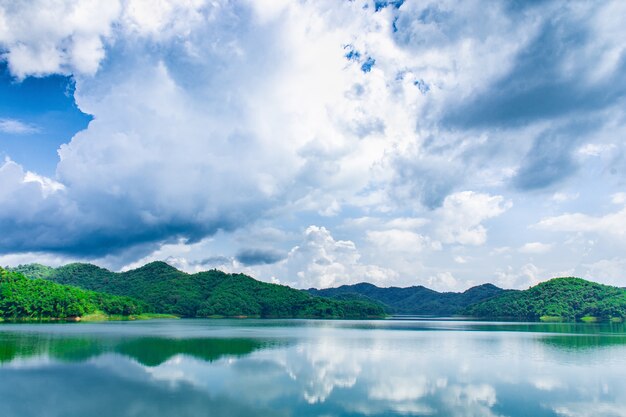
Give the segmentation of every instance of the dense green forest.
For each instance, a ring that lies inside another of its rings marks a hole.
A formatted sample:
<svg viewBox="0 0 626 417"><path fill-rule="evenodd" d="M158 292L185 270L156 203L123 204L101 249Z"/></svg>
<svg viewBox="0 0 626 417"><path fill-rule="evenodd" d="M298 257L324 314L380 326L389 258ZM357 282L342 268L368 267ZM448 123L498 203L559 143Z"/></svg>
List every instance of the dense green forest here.
<svg viewBox="0 0 626 417"><path fill-rule="evenodd" d="M492 299L481 302L466 308L463 313L472 316L488 318L509 318L529 320L589 320L593 318L604 320L612 319L621 320L626 317L626 290L619 288L596 283L577 278L556 278L523 291L510 291Z"/></svg>
<svg viewBox="0 0 626 417"><path fill-rule="evenodd" d="M99 312L109 315L136 315L142 313L144 306L142 302L125 297L106 294L89 291L40 279L30 279L17 272L11 272L0 268L0 317L4 319L40 319L49 318L64 319L72 317L81 317Z"/></svg>
<svg viewBox="0 0 626 417"><path fill-rule="evenodd" d="M243 274L229 274L215 270L207 271L194 274L187 274L163 262L154 262L137 269L121 273L115 273L91 264L71 264L57 268L52 268L35 264L20 266L12 269L34 278L41 278L61 284L71 285L90 290L133 297L146 303L151 312L174 314L185 317L240 316L272 318L286 317L299 318L356 318L381 317L385 315L383 307L379 304L368 300L337 300L313 296L304 292L285 286L261 282Z"/></svg>
<svg viewBox="0 0 626 417"><path fill-rule="evenodd" d="M353 285L345 285L337 288L319 289L308 289L309 294L337 299L345 299L349 298L375 301L384 305L389 313L396 314L435 315L455 315L468 306L501 294L503 290L491 284L485 284L471 288L462 293L446 292L442 293L420 286L415 286L404 288L395 287L381 288L368 283L361 283Z"/></svg>
<svg viewBox="0 0 626 417"><path fill-rule="evenodd" d="M3 272L0 284L0 317L60 317L81 316L98 310L110 314L136 314L140 310L189 317L239 316L273 318L356 318L381 317L388 314L449 315L466 315L488 318L508 318L524 320L552 319L557 320L622 319L626 317L626 290L574 278L557 278L523 291L504 290L490 284L479 285L461 293L446 292L442 293L420 286L401 288L396 287L382 288L366 283L319 290L313 289L302 291L285 286L261 282L243 274L229 274L216 270L187 274L163 262L154 262L137 269L121 273L115 273L94 265L77 263L55 268L36 264L22 265Z"/></svg>

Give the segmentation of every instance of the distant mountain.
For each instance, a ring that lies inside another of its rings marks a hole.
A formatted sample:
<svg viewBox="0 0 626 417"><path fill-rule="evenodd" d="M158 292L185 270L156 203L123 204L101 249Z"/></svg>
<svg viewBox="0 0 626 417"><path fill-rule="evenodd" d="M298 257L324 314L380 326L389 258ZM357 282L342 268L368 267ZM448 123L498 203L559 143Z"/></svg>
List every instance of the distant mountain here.
<svg viewBox="0 0 626 417"><path fill-rule="evenodd" d="M29 279L20 273L8 271L0 268L0 319L62 319L82 317L96 313L102 315L136 315L141 313L145 306L142 302L126 297L95 292L56 283L41 279Z"/></svg>
<svg viewBox="0 0 626 417"><path fill-rule="evenodd" d="M438 292L422 286L415 286L403 288L397 287L390 287L382 288L366 282L352 285L344 285L336 288L320 289L307 289L309 294L336 299L343 299L347 296L360 297L378 302L384 305L389 313L398 314L421 315L455 315L468 306L484 300L492 298L507 291L490 284L485 284L473 287L461 293L449 292Z"/></svg>
<svg viewBox="0 0 626 417"><path fill-rule="evenodd" d="M187 274L163 262L152 262L140 268L121 273L115 273L91 264L76 263L54 268L38 264L21 265L11 269L12 273L2 270L0 298L0 316L15 315L15 309L21 308L19 315L58 317L72 316L81 311L132 309L190 317L228 316L310 318L356 318L381 317L385 314L434 315L440 316L463 315L486 318L509 318L523 320L584 320L602 319L623 320L626 316L626 290L575 278L556 278L523 291L501 289L491 284L483 284L459 293L435 291L422 286L382 288L366 283L323 289L296 290L289 287L261 282L243 274L229 274L216 270ZM80 292L80 288L96 292ZM50 314L49 309L61 309ZM34 278L29 280L19 274Z"/></svg>
<svg viewBox="0 0 626 417"><path fill-rule="evenodd" d="M229 274L215 270L207 271L194 274L187 274L163 262L152 262L140 268L121 273L115 273L91 264L74 263L57 268L51 268L36 264L22 265L12 269L34 278L40 278L85 289L132 297L145 302L151 312L173 314L185 317L239 316L258 317L329 318L363 318L384 316L384 310L379 304L364 300L334 300L316 297L295 289L285 286L261 282L243 274Z"/></svg>
<svg viewBox="0 0 626 417"><path fill-rule="evenodd" d="M510 291L493 298L468 307L462 312L468 315L486 318L509 318L529 320L591 320L596 319L620 321L626 318L626 289L604 285L578 278L556 278L540 284L523 291Z"/></svg>

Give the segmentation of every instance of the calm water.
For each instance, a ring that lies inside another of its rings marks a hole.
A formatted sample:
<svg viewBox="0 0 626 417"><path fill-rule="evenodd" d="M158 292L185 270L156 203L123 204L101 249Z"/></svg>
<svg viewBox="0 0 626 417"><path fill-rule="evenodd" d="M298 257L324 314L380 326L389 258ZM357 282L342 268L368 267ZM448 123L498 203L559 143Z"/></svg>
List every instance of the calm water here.
<svg viewBox="0 0 626 417"><path fill-rule="evenodd" d="M144 322L117 322L90 324L0 324L0 417L93 416L393 416L397 415L440 416L626 416L626 328L622 325L517 324L426 320L345 321L157 320Z"/></svg>

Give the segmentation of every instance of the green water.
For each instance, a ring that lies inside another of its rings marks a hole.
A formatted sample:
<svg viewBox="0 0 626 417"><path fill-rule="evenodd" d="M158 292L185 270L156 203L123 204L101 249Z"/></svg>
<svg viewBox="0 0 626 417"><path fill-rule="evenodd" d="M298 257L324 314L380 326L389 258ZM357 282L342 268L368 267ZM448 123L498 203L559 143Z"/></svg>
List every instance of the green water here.
<svg viewBox="0 0 626 417"><path fill-rule="evenodd" d="M7 417L225 416L511 416L624 417L626 413L626 329L623 324L493 323L445 320L404 320L372 321L240 320L159 320L139 322L125 322L58 324L0 324L0 416Z"/></svg>

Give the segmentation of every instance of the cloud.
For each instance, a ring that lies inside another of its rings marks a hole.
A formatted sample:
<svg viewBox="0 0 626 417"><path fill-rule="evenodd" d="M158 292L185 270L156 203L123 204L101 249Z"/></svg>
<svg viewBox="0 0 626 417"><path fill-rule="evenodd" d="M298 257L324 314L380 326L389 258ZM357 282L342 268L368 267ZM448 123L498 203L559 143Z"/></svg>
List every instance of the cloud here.
<svg viewBox="0 0 626 417"><path fill-rule="evenodd" d="M583 266L587 269L583 276L587 279L615 286L626 287L625 275L624 271L626 270L626 259L615 257L617 258L602 259L592 263L586 264Z"/></svg>
<svg viewBox="0 0 626 417"><path fill-rule="evenodd" d="M283 253L272 249L243 249L238 252L235 257L236 260L246 266L258 265L267 264L273 264L282 260L287 256Z"/></svg>
<svg viewBox="0 0 626 417"><path fill-rule="evenodd" d="M373 265L364 264L360 262L361 255L353 241L335 240L326 227L310 226L305 231L303 241L291 250L286 260L286 266L288 279L295 280L294 284L302 288L308 288L312 287L321 288L330 287L366 281L376 283L391 279L396 275L393 271Z"/></svg>
<svg viewBox="0 0 626 417"><path fill-rule="evenodd" d="M371 243L390 252L397 253L419 253L426 249L437 250L441 250L441 245L438 241L433 241L428 237L411 231L398 229L389 229L380 231L368 231L365 238Z"/></svg>
<svg viewBox="0 0 626 417"><path fill-rule="evenodd" d="M501 196L493 196L486 194L469 191L463 191L449 196L444 200L443 205L438 211L438 225L435 232L442 242L450 244L457 243L463 245L483 245L487 239L487 229L482 225L482 221L501 215L513 205Z"/></svg>
<svg viewBox="0 0 626 417"><path fill-rule="evenodd" d="M113 22L119 17L121 6L119 1L96 0L88 3L77 1L59 1L53 5L44 0L39 0L28 4L22 3L3 2L0 6L0 42L5 52L2 57L7 61L12 74L21 79L29 75L40 76L59 73L66 74L76 73L92 75L97 71L105 53L104 38L111 34Z"/></svg>
<svg viewBox="0 0 626 417"><path fill-rule="evenodd" d="M260 27L251 11L235 17L236 8L216 5L203 9L202 19L211 19L211 25L201 25L195 20L183 19L184 26L174 24L179 13L191 13L169 3L144 20L145 15L136 11L142 3L129 2L119 29L126 34L123 48L112 51L97 75L92 72L77 78L75 94L78 106L94 115L96 121L59 150L58 181L68 190L59 200L61 206L72 205L81 207L73 242L50 235L46 242L30 241L31 250L38 244L51 249L87 253L121 250L130 246L171 241L183 237L193 241L221 230L231 230L259 217L273 200L278 199L301 165L298 147L308 140L297 130L306 126L299 114L292 114L291 95L299 89L300 77L315 74L316 68L301 73L288 67L302 63L286 60L284 68L273 68L270 73L281 76L268 84L268 66L274 66L272 55L279 56L289 49L274 26ZM14 74L19 75L64 72L62 66L69 65L71 71L76 57L61 57L57 66L37 69L18 64L13 58L14 46L9 42L7 59ZM312 76L305 86L317 89L323 103L327 94L342 94L336 85L324 86L327 78ZM17 7L8 11L11 22L21 19L36 23L41 16L32 9ZM50 40L62 44L71 31L71 46L75 40L72 25ZM187 47L180 50L167 35L188 37ZM67 11L82 16L81 6L67 3ZM211 43L219 33L224 44L217 47ZM106 35L109 27L103 23L95 25ZM251 25L256 27L255 31L239 30ZM163 42L179 52L173 55ZM52 52L57 53L61 45L53 45ZM260 45L276 45L272 51ZM58 234L64 234L63 225L59 224ZM53 30L44 24L39 31ZM269 90L256 88L267 83ZM92 17L91 11L86 11L85 19ZM274 105L266 105L273 95ZM106 20L107 12L97 17ZM101 57L93 62L102 64Z"/></svg>
<svg viewBox="0 0 626 417"><path fill-rule="evenodd" d="M619 58L623 48L605 37L612 31L614 35L624 35L624 29L615 27L614 20L606 15L612 8L614 13L623 13L623 5L614 2L601 5L582 5L547 3L538 7L532 6L522 11L528 17L540 13L558 18L544 20L532 29L530 42L516 53L514 64L510 66L510 71L483 91L464 101L447 117L451 123L466 126L479 126L496 125L509 127L513 125L560 117L572 113L597 111L621 101L626 91L624 66L626 62ZM524 18L519 10L512 11L511 16ZM599 78L597 70L603 66L603 75ZM571 46L563 49L563 43Z"/></svg>
<svg viewBox="0 0 626 417"><path fill-rule="evenodd" d="M571 136L551 135L542 135L535 140L532 147L525 157L513 180L514 187L524 190L531 190L545 188L559 182L572 175L578 168L577 164L572 156L572 149L576 142Z"/></svg>
<svg viewBox="0 0 626 417"><path fill-rule="evenodd" d="M432 209L440 207L446 197L460 182L458 168L453 164L434 155L428 155L428 157L419 157L410 154L401 156L394 161L395 176L391 191L395 200L402 204L416 200L427 208Z"/></svg>
<svg viewBox="0 0 626 417"><path fill-rule="evenodd" d="M65 189L59 184L49 179L37 176L26 171L18 164L10 160L6 160L0 167L0 182L2 186L0 190L0 228L4 231L0 236L0 251L23 252L33 251L40 252L49 250L56 244L66 244L73 239L72 216L76 215L78 221L82 220L74 205L69 204L65 198Z"/></svg>
<svg viewBox="0 0 626 417"><path fill-rule="evenodd" d="M483 275L485 266L515 275L524 265L509 265L513 250L493 264L490 254L498 247L523 248L526 243L546 241L546 230L616 236L624 228L620 212L598 216L601 197L623 191L622 165L626 149L618 140L626 120L623 103L626 93L623 1L577 4L562 2L496 2L486 11L481 1L423 3L319 0L315 2L168 0L13 2L0 0L0 59L16 80L62 73L76 81L73 97L79 110L94 116L88 127L61 145L55 176L40 176L22 156L32 144L1 150L26 165L6 161L0 169L0 253L48 253L73 259L97 259L119 267L150 259L168 259L189 271L215 266L308 286L370 279L385 282L436 279L446 283L451 259L472 259L450 271L461 286ZM550 266L538 265L543 270L567 270L573 246L566 244L551 248ZM282 232L280 240L242 235L260 225ZM600 245L588 253L587 264L615 256ZM41 119L14 114L7 121L23 123ZM319 228L300 235L311 224L327 224L326 234ZM565 207L574 214L554 215L554 206ZM281 260L266 248L289 255ZM545 203L545 189L555 200ZM330 228L346 240L333 239Z"/></svg>
<svg viewBox="0 0 626 417"><path fill-rule="evenodd" d="M23 122L19 120L13 119L5 119L0 119L0 132L19 135L36 133L40 131L38 127Z"/></svg>
<svg viewBox="0 0 626 417"><path fill-rule="evenodd" d="M439 291L450 291L457 290L459 285L458 280L454 277L452 273L445 271L447 272L440 272L435 275L428 278L427 281L427 287Z"/></svg>
<svg viewBox="0 0 626 417"><path fill-rule="evenodd" d="M538 229L556 232L583 233L592 233L622 239L626 236L626 208L622 208L621 210L600 216L594 216L581 213L568 213L542 219L534 227Z"/></svg>
<svg viewBox="0 0 626 417"><path fill-rule="evenodd" d="M546 275L544 270L531 263L527 263L519 268L515 268L510 266L496 270L494 284L502 288L526 289L550 278L550 277Z"/></svg>
<svg viewBox="0 0 626 417"><path fill-rule="evenodd" d="M622 192L620 192L613 194L611 197L611 201L614 205L615 204L621 205L626 204L626 193Z"/></svg>
<svg viewBox="0 0 626 417"><path fill-rule="evenodd" d="M578 193L573 193L557 192L552 195L551 199L557 203L561 203L569 201L576 200L581 195Z"/></svg>
<svg viewBox="0 0 626 417"><path fill-rule="evenodd" d="M527 254L543 254L548 252L552 249L553 245L539 242L530 242L526 243L519 248L519 252Z"/></svg>

